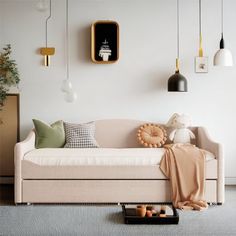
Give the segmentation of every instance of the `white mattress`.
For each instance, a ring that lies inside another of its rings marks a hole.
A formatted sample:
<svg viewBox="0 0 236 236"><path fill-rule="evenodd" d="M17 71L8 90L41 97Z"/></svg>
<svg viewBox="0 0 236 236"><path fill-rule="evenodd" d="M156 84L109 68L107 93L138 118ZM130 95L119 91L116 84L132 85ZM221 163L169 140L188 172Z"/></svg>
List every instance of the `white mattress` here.
<svg viewBox="0 0 236 236"><path fill-rule="evenodd" d="M74 149L66 148L53 148L55 149L47 148L37 149L31 151L24 156L24 160L27 160L39 165L48 166L60 166L83 165L158 165L161 159L164 154L164 148L129 148L123 149L101 148L92 148L80 149L72 148ZM213 154L209 152L206 152L206 162L215 158Z"/></svg>

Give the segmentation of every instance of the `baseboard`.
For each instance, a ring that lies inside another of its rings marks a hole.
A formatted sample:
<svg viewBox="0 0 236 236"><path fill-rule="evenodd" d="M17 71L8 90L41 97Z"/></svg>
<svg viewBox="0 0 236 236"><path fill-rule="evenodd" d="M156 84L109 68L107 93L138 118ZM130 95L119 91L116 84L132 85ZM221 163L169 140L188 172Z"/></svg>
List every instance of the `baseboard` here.
<svg viewBox="0 0 236 236"><path fill-rule="evenodd" d="M225 185L236 185L236 177L226 177L225 180Z"/></svg>
<svg viewBox="0 0 236 236"><path fill-rule="evenodd" d="M14 177L0 177L0 184L13 184L14 182Z"/></svg>

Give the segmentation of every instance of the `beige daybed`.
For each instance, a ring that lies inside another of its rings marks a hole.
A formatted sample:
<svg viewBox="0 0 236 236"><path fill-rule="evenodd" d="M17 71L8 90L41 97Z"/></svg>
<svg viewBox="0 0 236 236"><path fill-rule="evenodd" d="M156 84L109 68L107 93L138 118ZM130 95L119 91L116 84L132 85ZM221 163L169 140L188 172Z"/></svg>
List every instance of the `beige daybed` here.
<svg viewBox="0 0 236 236"><path fill-rule="evenodd" d="M35 149L35 134L32 130L25 140L15 145L15 203L123 203L146 202L171 202L170 184L168 179L163 175L159 168L159 163L164 152L164 149L153 149L140 147L136 139L136 134L137 128L145 122L141 121L125 120L101 120L96 122L96 132L95 137L101 148L89 149ZM205 195L208 202L220 204L224 202L224 162L221 145L212 141L203 127L193 127L192 130L196 136L196 145L212 153L207 156L206 165L206 188Z"/></svg>

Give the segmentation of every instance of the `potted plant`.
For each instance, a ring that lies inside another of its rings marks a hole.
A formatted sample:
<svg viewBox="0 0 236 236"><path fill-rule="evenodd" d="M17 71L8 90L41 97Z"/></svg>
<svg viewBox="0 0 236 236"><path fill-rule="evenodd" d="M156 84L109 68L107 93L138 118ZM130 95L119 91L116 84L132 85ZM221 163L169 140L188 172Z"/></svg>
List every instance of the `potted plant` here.
<svg viewBox="0 0 236 236"><path fill-rule="evenodd" d="M3 106L4 106L4 102L7 96L8 91L9 93L9 88L12 86L16 86L18 85L20 81L17 65L14 60L11 60L10 58L11 50L11 46L12 45L8 44L3 48L3 52L0 53L0 111Z"/></svg>

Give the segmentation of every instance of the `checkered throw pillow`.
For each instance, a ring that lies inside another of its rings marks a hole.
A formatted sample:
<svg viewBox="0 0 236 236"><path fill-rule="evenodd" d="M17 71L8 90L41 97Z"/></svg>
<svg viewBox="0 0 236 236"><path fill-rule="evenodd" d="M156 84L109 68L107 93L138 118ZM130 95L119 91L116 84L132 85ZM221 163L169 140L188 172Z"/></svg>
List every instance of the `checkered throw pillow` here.
<svg viewBox="0 0 236 236"><path fill-rule="evenodd" d="M84 124L76 124L68 123L64 122L65 131L66 139L66 143L64 147L65 148L95 148L99 147L94 137L95 133L95 122L92 122Z"/></svg>

